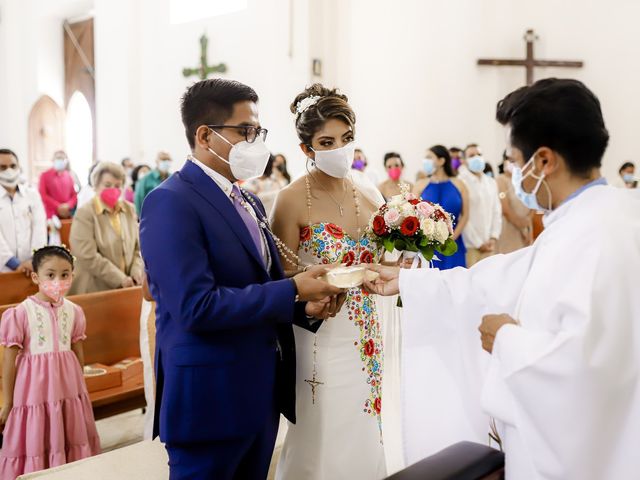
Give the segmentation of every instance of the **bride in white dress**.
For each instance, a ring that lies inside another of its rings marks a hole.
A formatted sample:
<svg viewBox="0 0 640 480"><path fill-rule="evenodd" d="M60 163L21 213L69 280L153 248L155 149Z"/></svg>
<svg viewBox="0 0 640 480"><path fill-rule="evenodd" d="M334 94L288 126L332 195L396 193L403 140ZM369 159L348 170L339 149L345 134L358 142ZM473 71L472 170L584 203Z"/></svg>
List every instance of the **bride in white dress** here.
<svg viewBox="0 0 640 480"><path fill-rule="evenodd" d="M384 447L398 449L400 440L383 439L383 409L392 408L389 417L400 415L396 405L386 405L382 397L384 360L383 355L383 328L380 321L376 297L358 288L348 290L342 307L335 317L324 321L315 334L294 327L297 353L296 424L289 427L275 477L284 480L323 479L376 480L388 475ZM350 174L354 150L355 116L344 95L315 84L297 96L291 108L296 117L296 129L301 142L301 148L313 165L305 175L280 192L273 213L273 231L282 241L280 248L284 267L293 272L308 265L341 263L348 265L377 262L381 253L364 232L370 218L383 199L372 184L354 178ZM397 360L392 368L397 371Z"/></svg>

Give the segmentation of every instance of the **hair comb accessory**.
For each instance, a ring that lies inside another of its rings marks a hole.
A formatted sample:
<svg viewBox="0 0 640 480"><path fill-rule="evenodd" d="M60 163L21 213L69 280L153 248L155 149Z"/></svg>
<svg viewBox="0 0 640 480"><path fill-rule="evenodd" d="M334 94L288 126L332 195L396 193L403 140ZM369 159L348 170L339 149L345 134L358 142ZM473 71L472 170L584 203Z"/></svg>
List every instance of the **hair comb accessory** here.
<svg viewBox="0 0 640 480"><path fill-rule="evenodd" d="M308 109L315 104L323 97L315 95L312 95L301 100L296 104L296 108L297 116L299 116Z"/></svg>

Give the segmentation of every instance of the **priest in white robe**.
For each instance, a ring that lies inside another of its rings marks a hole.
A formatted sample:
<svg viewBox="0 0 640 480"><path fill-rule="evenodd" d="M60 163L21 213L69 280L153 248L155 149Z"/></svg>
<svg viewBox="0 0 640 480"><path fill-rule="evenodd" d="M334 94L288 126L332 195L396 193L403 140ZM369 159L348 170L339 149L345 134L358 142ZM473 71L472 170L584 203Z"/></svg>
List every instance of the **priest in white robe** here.
<svg viewBox="0 0 640 480"><path fill-rule="evenodd" d="M608 139L598 99L579 81L548 79L513 92L498 104L498 120L507 127L510 154L517 162L513 182L520 199L531 208L546 209L545 230L530 248L484 260L469 270L404 270L375 266L381 277L366 287L382 295L400 293L404 306L402 325L405 449L409 464L461 439L486 443L491 423L502 442L506 457L506 479L598 480L640 478L640 326L640 196L607 186L599 170Z"/></svg>

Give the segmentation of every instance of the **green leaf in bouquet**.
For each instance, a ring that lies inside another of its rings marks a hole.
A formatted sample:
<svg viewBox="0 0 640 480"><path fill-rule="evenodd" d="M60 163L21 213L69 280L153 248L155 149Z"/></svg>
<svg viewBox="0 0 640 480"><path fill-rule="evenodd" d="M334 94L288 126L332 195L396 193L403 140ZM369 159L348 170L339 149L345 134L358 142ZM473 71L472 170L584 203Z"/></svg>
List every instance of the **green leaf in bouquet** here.
<svg viewBox="0 0 640 480"><path fill-rule="evenodd" d="M423 236L419 242L419 244L418 242L419 247L424 247L428 246L429 242L428 238L425 236Z"/></svg>
<svg viewBox="0 0 640 480"><path fill-rule="evenodd" d="M456 253L458 249L457 243L450 237L446 241L443 245L437 248L438 252L445 256L450 256Z"/></svg>
<svg viewBox="0 0 640 480"><path fill-rule="evenodd" d="M425 247L421 247L420 250L423 256L427 261L431 261L434 255L434 250L432 246L427 246Z"/></svg>
<svg viewBox="0 0 640 480"><path fill-rule="evenodd" d="M399 251L403 251L407 250L407 242L403 239L397 239L395 242L395 248Z"/></svg>
<svg viewBox="0 0 640 480"><path fill-rule="evenodd" d="M386 250L386 251L390 253L393 252L393 251L395 247L395 243L391 238L387 237L382 239L384 247Z"/></svg>

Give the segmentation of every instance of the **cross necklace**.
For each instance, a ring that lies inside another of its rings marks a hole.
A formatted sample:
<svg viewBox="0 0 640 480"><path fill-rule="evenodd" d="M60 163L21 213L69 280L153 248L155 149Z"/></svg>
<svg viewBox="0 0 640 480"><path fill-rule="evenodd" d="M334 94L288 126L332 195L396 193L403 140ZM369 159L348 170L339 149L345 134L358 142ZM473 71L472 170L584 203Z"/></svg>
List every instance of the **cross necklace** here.
<svg viewBox="0 0 640 480"><path fill-rule="evenodd" d="M314 335L314 343L313 360L313 364L312 379L305 379L304 381L310 385L312 394L312 404L315 405L316 389L319 386L325 383L318 380L317 375L317 335Z"/></svg>

